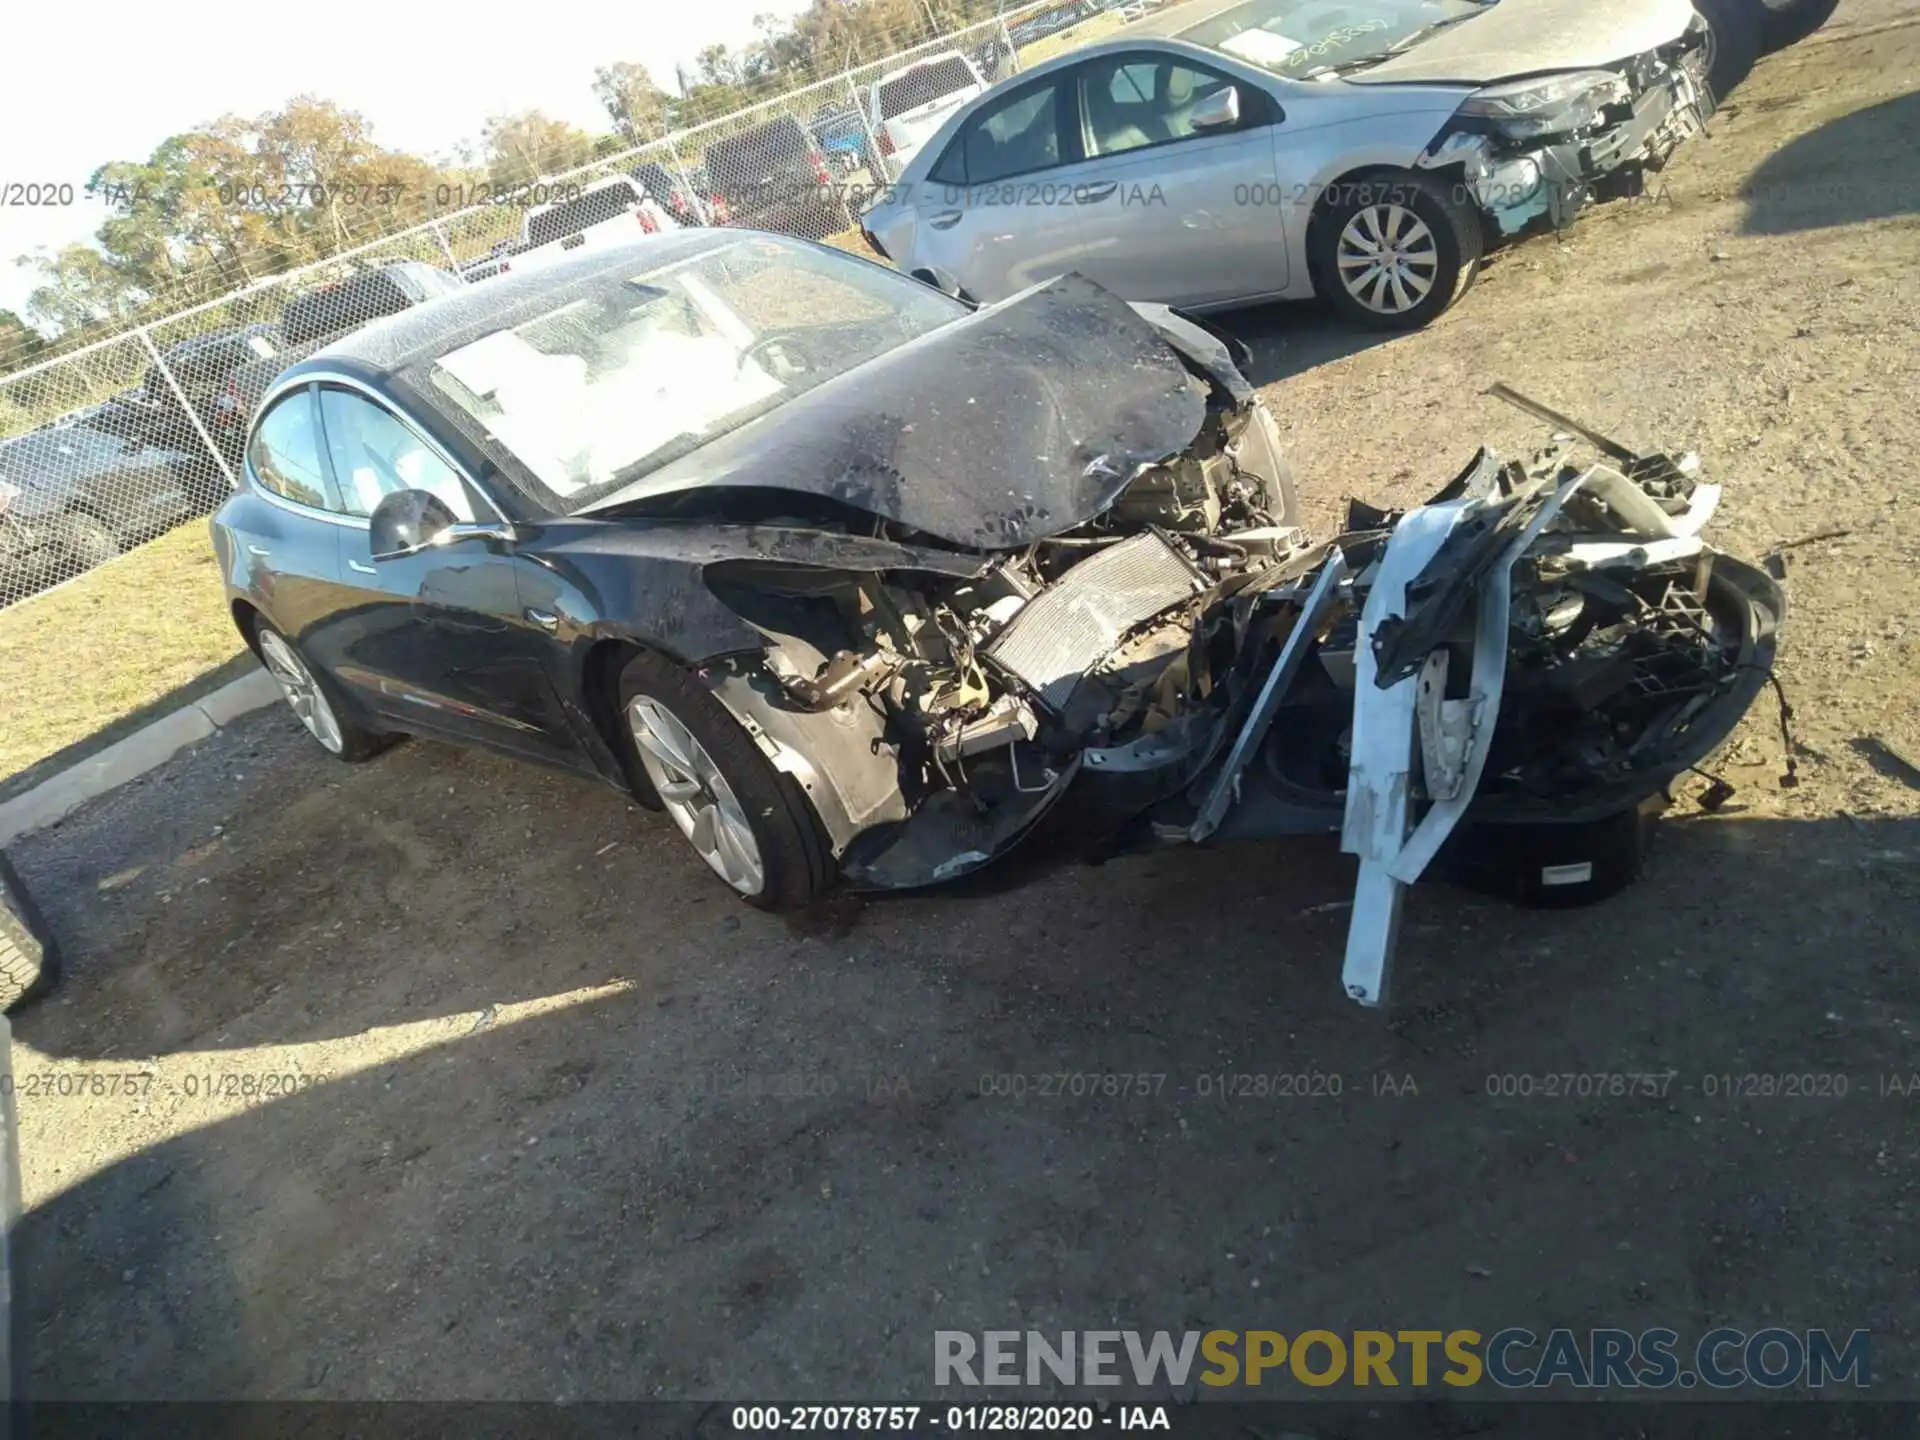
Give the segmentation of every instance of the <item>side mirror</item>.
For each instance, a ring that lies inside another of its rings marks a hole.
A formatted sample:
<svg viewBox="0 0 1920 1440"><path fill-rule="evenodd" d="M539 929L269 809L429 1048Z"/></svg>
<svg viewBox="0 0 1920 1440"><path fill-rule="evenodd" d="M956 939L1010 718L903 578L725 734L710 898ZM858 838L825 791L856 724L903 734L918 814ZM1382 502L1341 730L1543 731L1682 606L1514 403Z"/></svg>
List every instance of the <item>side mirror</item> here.
<svg viewBox="0 0 1920 1440"><path fill-rule="evenodd" d="M1226 128L1239 124L1241 116L1240 98L1237 87L1229 85L1198 103L1190 113L1190 124L1195 131Z"/></svg>
<svg viewBox="0 0 1920 1440"><path fill-rule="evenodd" d="M369 518L369 546L373 560L387 560L415 554L443 540L456 523L456 517L444 502L429 492L411 489L386 494L380 501Z"/></svg>

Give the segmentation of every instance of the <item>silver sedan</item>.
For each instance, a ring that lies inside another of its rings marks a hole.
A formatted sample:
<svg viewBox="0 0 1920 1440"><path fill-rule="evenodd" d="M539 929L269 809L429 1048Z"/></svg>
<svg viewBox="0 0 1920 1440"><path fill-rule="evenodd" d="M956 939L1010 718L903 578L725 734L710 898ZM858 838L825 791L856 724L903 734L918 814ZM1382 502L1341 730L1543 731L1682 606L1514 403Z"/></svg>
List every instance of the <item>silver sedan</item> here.
<svg viewBox="0 0 1920 1440"><path fill-rule="evenodd" d="M1701 123L1717 82L1750 64L1757 39L1709 24L1688 0L1381 0L1359 8L1341 0L1189 0L999 84L954 114L861 219L869 245L903 269L959 297L990 302L1066 270L1077 270L1127 298L1203 310L1323 294L1357 323L1395 329L1425 325L1465 290L1489 246L1528 230L1563 225L1591 196L1634 192ZM1726 0L1698 0L1709 15Z"/></svg>

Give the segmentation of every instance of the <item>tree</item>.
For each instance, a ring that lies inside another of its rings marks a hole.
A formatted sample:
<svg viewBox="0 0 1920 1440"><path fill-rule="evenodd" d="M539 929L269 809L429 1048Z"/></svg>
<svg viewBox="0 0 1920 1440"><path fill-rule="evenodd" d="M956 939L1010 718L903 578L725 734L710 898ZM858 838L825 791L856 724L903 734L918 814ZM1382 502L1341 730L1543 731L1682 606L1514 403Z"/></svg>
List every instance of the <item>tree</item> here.
<svg viewBox="0 0 1920 1440"><path fill-rule="evenodd" d="M0 373L30 365L47 344L44 337L33 327L11 310L0 309Z"/></svg>
<svg viewBox="0 0 1920 1440"><path fill-rule="evenodd" d="M102 251L84 243L70 243L50 256L43 252L30 257L22 257L17 263L38 268L46 282L35 288L27 298L25 306L28 316L62 332L81 329L97 323L128 320L148 296L128 272Z"/></svg>
<svg viewBox="0 0 1920 1440"><path fill-rule="evenodd" d="M543 176L578 168L591 160L595 148L591 136L573 126L534 110L490 118L485 124L483 134L489 182L497 189L524 186Z"/></svg>
<svg viewBox="0 0 1920 1440"><path fill-rule="evenodd" d="M617 62L596 69L593 89L619 133L632 146L663 137L671 128L670 98L642 65L629 62Z"/></svg>

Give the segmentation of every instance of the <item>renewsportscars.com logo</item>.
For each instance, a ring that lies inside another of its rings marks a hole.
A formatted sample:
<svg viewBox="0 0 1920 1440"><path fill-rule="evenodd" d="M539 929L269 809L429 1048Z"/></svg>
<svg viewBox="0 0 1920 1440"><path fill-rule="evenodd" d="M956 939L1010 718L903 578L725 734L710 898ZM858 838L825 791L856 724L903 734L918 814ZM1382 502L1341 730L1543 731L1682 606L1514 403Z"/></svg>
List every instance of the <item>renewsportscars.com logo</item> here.
<svg viewBox="0 0 1920 1440"><path fill-rule="evenodd" d="M945 1387L1168 1385L1177 1390L1193 1379L1209 1387L1423 1387L1433 1383L1462 1388L1489 1385L1502 1390L1591 1389L1818 1389L1836 1385L1870 1388L1870 1332L1855 1329L1839 1341L1822 1329L1709 1330L1687 1347L1676 1330L1552 1329L1543 1336L1519 1326L1484 1335L1476 1330L1236 1331L1139 1332L935 1331L934 1384Z"/></svg>

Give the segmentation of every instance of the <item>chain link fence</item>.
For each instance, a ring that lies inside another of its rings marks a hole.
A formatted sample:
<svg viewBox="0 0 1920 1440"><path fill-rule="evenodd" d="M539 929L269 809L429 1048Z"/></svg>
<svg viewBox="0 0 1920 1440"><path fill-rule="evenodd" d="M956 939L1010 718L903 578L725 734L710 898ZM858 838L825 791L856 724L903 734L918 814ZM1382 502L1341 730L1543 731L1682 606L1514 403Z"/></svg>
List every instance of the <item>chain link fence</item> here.
<svg viewBox="0 0 1920 1440"><path fill-rule="evenodd" d="M0 609L80 575L216 508L235 485L253 407L278 372L363 324L502 273L539 266L575 249L676 227L722 225L777 231L866 252L857 227L860 211L957 105L1021 68L1023 48L1067 49L1076 26L1116 8L1106 0L1040 0L802 86L729 115L444 213L328 260L259 281L68 354L0 376Z"/></svg>

